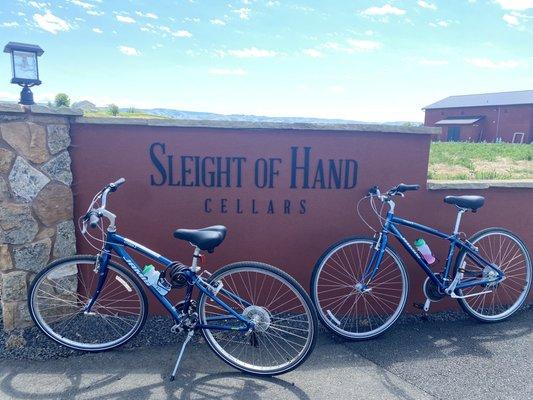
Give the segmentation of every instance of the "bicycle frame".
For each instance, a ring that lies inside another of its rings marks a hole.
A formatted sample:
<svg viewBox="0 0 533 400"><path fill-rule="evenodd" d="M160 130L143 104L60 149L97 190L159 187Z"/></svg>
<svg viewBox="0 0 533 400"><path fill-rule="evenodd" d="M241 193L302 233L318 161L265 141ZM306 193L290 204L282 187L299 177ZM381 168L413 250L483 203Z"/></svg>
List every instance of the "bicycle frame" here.
<svg viewBox="0 0 533 400"><path fill-rule="evenodd" d="M142 272L140 267L125 249L130 248L135 250L152 260L156 261L166 267L170 266L173 261L146 247L114 232L108 231L106 237L104 248L101 254L99 266L99 279L97 283L96 289L91 299L85 308L85 312L89 312L99 295L104 285L107 275L107 267L111 258L111 252L114 251L140 279L143 283L145 287L149 289L157 299L171 315L177 324L183 319L166 297L162 295L152 286L147 284L147 279ZM245 324L241 327L219 325L199 324L195 327L202 329L248 331L253 327L253 323L247 320L241 315L235 311L211 292L211 287L199 276L194 272L190 270L183 271L187 277L188 285L185 300L184 309L188 309L191 300L192 290L195 285L202 292L209 297L230 314L226 319L235 318ZM252 304L231 292L221 288L220 291L231 298L236 300L247 307ZM227 317L225 316L220 316L211 318L216 321Z"/></svg>
<svg viewBox="0 0 533 400"><path fill-rule="evenodd" d="M389 211L387 215L377 242L374 253L363 275L363 282L370 282L376 274L383 257L388 241L388 234L391 233L396 237L402 246L424 271L437 287L443 292L449 287L451 280L449 276L454 256L455 249L464 250L467 256L480 266L488 267L495 271L498 275L499 280L505 279L504 273L496 266L479 255L476 248L468 242L460 240L458 232L450 235L424 225L395 216L393 212ZM449 241L450 244L444 269L440 275L434 273L431 269L429 265L410 244L397 227L397 225L405 226ZM472 278L459 281L453 290L460 289L489 283L495 281L488 279L484 279Z"/></svg>

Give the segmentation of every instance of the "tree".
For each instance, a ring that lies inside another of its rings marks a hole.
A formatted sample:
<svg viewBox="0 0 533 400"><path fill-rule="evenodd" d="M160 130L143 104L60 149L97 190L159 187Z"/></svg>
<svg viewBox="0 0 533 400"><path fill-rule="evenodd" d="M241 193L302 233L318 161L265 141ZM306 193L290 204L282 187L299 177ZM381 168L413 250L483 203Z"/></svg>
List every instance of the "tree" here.
<svg viewBox="0 0 533 400"><path fill-rule="evenodd" d="M70 105L70 99L68 95L64 93L58 93L55 97L55 105L56 107L60 107L64 106L65 107L69 107Z"/></svg>
<svg viewBox="0 0 533 400"><path fill-rule="evenodd" d="M119 113L119 109L117 105L115 104L110 104L108 107L108 112L113 116L117 116Z"/></svg>

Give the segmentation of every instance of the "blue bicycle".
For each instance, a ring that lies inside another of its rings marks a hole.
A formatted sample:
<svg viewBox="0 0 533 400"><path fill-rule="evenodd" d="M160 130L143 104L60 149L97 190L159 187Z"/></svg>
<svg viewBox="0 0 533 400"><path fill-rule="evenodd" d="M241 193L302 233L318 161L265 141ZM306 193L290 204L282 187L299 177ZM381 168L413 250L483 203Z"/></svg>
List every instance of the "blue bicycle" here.
<svg viewBox="0 0 533 400"><path fill-rule="evenodd" d="M391 327L403 311L407 299L409 282L405 265L398 254L389 244L389 236L393 235L427 275L423 288L426 299L423 309L428 312L431 303L448 296L457 300L466 313L483 322L501 321L513 315L525 301L531 288L532 266L530 254L523 241L513 233L501 228L491 228L480 231L467 240L461 238L460 224L463 214L468 211L476 212L485 203L482 196L446 196L443 202L457 206L458 212L452 234L444 233L427 226L403 219L394 215L395 207L394 196L404 196L405 192L419 190L419 185L400 184L382 194L377 186L372 188L362 200L369 199L372 209L379 218L382 226L373 238L351 237L344 239L328 248L316 263L311 280L311 294L320 319L325 326L335 333L349 339L369 339L381 334ZM407 241L398 228L399 224L450 242L447 258L442 272L434 272L424 257ZM375 204L375 198L382 202L382 207L388 206L386 217L382 217Z"/></svg>
<svg viewBox="0 0 533 400"><path fill-rule="evenodd" d="M174 232L175 237L189 242L194 248L192 264L188 266L165 257L117 233L116 228L116 216L106 208L108 194L117 190L126 180L119 179L96 194L80 223L83 235L88 234L87 227L100 228L102 233L101 248L96 256L79 255L54 261L35 277L29 290L28 303L32 319L45 334L56 342L73 349L94 352L112 349L129 341L142 329L148 314L148 304L144 288L148 288L174 319L172 333L187 332L171 377L173 380L187 344L196 330L201 330L209 346L223 360L239 370L258 375L278 375L294 369L308 357L316 343L318 319L311 301L300 285L283 271L266 264L255 262L240 262L228 265L211 274L206 271L200 272L199 260L203 258L202 251L212 252L226 237L226 227L214 226L197 230L179 229ZM163 267L160 272L151 265L142 269L126 250L134 250ZM167 297L169 290L185 288L185 299L173 305ZM194 286L200 291L198 301L192 299ZM111 261L115 256L122 264ZM104 231L104 221L108 221L108 226Z"/></svg>

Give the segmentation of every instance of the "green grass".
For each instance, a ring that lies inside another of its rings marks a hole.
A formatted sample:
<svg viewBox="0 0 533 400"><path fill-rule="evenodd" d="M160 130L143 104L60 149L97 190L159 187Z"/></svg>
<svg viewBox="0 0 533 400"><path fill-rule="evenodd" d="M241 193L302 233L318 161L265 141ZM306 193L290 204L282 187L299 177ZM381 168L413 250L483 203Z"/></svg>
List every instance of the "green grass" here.
<svg viewBox="0 0 533 400"><path fill-rule="evenodd" d="M428 178L439 180L463 180L478 179L483 180L533 179L533 144L486 143L452 142L433 142L431 145Z"/></svg>
<svg viewBox="0 0 533 400"><path fill-rule="evenodd" d="M169 119L169 118L161 116L149 114L138 112L121 112L116 116L111 115L108 110L101 110L94 112L84 112L84 117L95 118L129 118L152 119Z"/></svg>

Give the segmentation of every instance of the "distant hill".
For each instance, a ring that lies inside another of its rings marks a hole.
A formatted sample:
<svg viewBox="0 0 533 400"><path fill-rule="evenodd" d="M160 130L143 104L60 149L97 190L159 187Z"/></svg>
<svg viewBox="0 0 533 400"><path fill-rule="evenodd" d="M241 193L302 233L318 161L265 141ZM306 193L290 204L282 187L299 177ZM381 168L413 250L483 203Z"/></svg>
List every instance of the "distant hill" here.
<svg viewBox="0 0 533 400"><path fill-rule="evenodd" d="M377 123L389 125L405 125L418 126L423 125L419 122L405 121L381 122L366 122L354 120L340 119L311 118L309 117L276 117L238 114L229 114L229 115L213 113L177 110L162 108L156 108L152 109L146 109L138 110L144 113L175 119L200 120L209 120L216 121L220 120L229 121L267 122L303 123L342 124L342 123L361 124L373 124Z"/></svg>
<svg viewBox="0 0 533 400"><path fill-rule="evenodd" d="M120 108L120 116L128 116L134 118L139 115L145 118L151 115L161 118L167 118L185 120L229 121L266 122L299 123L343 124L378 124L406 126L421 126L422 122L414 121L371 122L343 119L335 119L300 117L278 117L236 114L221 114L206 112L188 111L164 108L139 109L135 108ZM73 107L80 108L86 112L86 116L93 117L99 117L107 111L107 107L97 107L91 102L85 100L73 104Z"/></svg>

